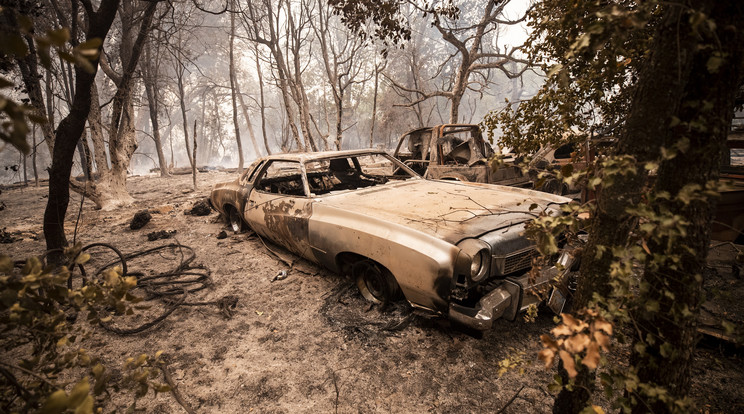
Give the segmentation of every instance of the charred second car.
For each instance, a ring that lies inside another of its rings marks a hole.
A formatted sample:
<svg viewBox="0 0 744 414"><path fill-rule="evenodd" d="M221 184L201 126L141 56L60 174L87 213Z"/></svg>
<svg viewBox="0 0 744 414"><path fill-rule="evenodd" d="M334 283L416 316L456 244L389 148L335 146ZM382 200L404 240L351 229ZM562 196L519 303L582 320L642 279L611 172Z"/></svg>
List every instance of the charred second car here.
<svg viewBox="0 0 744 414"><path fill-rule="evenodd" d="M552 280L561 273L555 266L540 271L536 277L528 275L537 249L522 234L526 222L534 217L535 210L557 215L559 206L569 200L563 197L522 189L484 184L426 180L396 159L381 151L357 150L336 152L288 154L265 157L255 162L234 181L216 185L210 196L211 205L224 216L236 231L247 223L254 231L305 258L340 273L353 275L363 296L374 302L388 302L402 296L413 306L448 316L453 322L478 330L488 330L496 318L514 319L519 311L539 301L532 289L550 287ZM554 291L554 302L560 305L562 296Z"/></svg>

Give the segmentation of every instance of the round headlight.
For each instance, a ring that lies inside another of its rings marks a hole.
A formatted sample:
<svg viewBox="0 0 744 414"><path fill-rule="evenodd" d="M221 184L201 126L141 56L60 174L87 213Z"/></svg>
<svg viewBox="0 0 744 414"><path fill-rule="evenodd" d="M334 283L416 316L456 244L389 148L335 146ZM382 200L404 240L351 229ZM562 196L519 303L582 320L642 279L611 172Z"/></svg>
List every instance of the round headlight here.
<svg viewBox="0 0 744 414"><path fill-rule="evenodd" d="M488 250L482 249L477 252L472 256L471 269L471 279L475 282L480 282L488 276Z"/></svg>
<svg viewBox="0 0 744 414"><path fill-rule="evenodd" d="M467 278L470 283L478 283L484 281L489 275L489 271L491 263L491 246L487 243L479 239L469 238L458 243L458 247L462 250L463 255L463 259L467 258L467 261L462 261L458 271L458 274ZM468 263L470 268L465 267Z"/></svg>
<svg viewBox="0 0 744 414"><path fill-rule="evenodd" d="M483 258L481 252L479 251L473 256L471 264L471 277L475 277L479 274L482 267Z"/></svg>

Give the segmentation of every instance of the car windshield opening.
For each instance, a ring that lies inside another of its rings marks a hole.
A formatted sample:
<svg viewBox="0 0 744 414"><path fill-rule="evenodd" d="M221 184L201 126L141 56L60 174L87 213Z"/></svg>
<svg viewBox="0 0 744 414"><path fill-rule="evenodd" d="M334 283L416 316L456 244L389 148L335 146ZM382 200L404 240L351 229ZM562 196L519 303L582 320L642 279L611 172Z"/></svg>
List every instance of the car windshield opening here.
<svg viewBox="0 0 744 414"><path fill-rule="evenodd" d="M366 154L309 161L305 164L311 193L318 195L326 194L335 191L352 190L385 184L393 180L405 180L415 177L389 157L382 154Z"/></svg>

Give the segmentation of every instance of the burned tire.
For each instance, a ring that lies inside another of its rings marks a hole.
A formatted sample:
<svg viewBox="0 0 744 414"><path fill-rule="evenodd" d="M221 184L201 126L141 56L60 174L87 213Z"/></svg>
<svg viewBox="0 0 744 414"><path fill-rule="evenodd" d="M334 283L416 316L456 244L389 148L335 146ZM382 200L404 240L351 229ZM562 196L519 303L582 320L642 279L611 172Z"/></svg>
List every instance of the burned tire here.
<svg viewBox="0 0 744 414"><path fill-rule="evenodd" d="M555 179L550 179L545 182L545 183L542 189L542 192L553 194L561 195L561 183L559 180Z"/></svg>
<svg viewBox="0 0 744 414"><path fill-rule="evenodd" d="M226 219L227 223L234 233L240 233L245 229L245 225L236 208L229 206L225 206L226 215Z"/></svg>
<svg viewBox="0 0 744 414"><path fill-rule="evenodd" d="M355 263L352 268L352 274L356 281L357 286L361 294L368 300L374 303L385 304L395 300L400 296L400 288L391 273L386 269L377 263L369 259L365 259Z"/></svg>

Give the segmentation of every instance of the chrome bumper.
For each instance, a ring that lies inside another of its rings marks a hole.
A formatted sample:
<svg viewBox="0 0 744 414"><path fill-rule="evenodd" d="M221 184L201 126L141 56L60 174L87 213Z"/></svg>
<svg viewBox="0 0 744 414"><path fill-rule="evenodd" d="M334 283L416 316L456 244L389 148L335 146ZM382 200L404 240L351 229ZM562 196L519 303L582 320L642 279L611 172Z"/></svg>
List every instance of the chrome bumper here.
<svg viewBox="0 0 744 414"><path fill-rule="evenodd" d="M557 267L553 266L540 272L536 279L531 281L528 274L518 277L504 279L502 284L487 294L473 307L467 307L450 302L448 318L456 323L469 328L482 331L491 329L495 320L502 318L509 320L514 320L519 312L526 310L530 305L541 302L540 297L532 293L538 291L546 291L551 288L556 277L561 275L561 280L567 272L561 272Z"/></svg>

